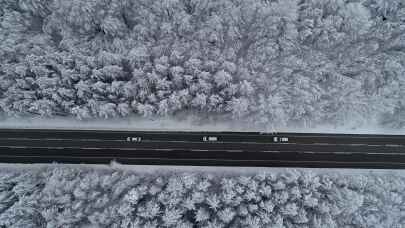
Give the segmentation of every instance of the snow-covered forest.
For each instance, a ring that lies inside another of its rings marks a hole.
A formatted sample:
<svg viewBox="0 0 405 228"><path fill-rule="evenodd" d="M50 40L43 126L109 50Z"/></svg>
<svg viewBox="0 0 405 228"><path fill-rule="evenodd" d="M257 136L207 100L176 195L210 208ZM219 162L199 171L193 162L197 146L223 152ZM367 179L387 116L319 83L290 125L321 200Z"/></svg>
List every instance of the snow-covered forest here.
<svg viewBox="0 0 405 228"><path fill-rule="evenodd" d="M38 0L0 0L0 110L3 116L72 116L82 119L126 117L132 115L150 117L199 115L200 119L214 121L227 119L260 126L271 124L290 126L313 126L324 123L339 125L352 118L367 125L371 120L388 127L405 127L405 4L403 0Z"/></svg>
<svg viewBox="0 0 405 228"><path fill-rule="evenodd" d="M206 171L177 171L143 172L125 169L65 167L52 166L40 168L1 168L0 185L0 227L15 228L61 227L134 228L173 227L180 228L204 227L211 228L234 227L311 228L401 228L405 223L404 205L405 193L405 175L401 174L370 172L351 172L296 170L286 170L272 171L265 173L228 173L219 175Z"/></svg>

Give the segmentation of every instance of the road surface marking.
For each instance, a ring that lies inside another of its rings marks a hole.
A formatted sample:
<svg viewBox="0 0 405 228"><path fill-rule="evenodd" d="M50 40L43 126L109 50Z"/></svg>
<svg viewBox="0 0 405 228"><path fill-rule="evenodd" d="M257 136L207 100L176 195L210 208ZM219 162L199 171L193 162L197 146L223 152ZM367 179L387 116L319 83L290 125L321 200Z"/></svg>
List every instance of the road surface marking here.
<svg viewBox="0 0 405 228"><path fill-rule="evenodd" d="M274 143L269 140L269 142L243 142L221 141L213 142L191 141L170 140L166 141L156 140L144 139L143 142L154 143L158 142L165 143L182 143L205 144L239 144L244 145L242 144L250 145L248 144L255 145L301 145L308 146L312 145L327 146L347 146L358 147L362 146L367 147L405 147L405 145L397 144L347 144L325 143L291 143L293 142L285 143ZM2 139L3 140L27 141L66 141L89 142L128 142L124 139L84 139L60 138L45 138L41 139L29 138L0 138L0 143Z"/></svg>
<svg viewBox="0 0 405 228"><path fill-rule="evenodd" d="M226 152L235 153L240 153L245 151L242 150L226 150Z"/></svg>
<svg viewBox="0 0 405 228"><path fill-rule="evenodd" d="M351 155L354 153L350 152L331 152L334 154L338 154Z"/></svg>
<svg viewBox="0 0 405 228"><path fill-rule="evenodd" d="M28 156L14 155L0 155L0 158L36 158L40 159L43 158L53 160L64 159L62 158L69 159L87 159L91 162L92 159L103 159L114 160L118 159L135 160L140 160L171 161L202 161L235 162L267 162L288 163L292 163L297 164L301 163L326 164L353 164L351 165L361 164L365 165L367 164L374 165L378 164L385 165L405 165L405 163L401 162L354 162L332 161L327 161L315 160L311 161L303 160L305 161L295 160L246 160L234 159L236 160L230 159L195 159L173 158L174 159L168 158L161 158L141 157L135 158L137 157L131 157L101 156L64 156L66 155L60 156L40 156L32 155ZM32 162L35 163L35 161Z"/></svg>
<svg viewBox="0 0 405 228"><path fill-rule="evenodd" d="M148 151L183 151L200 152L204 152L213 151L241 153L241 152L248 153L295 153L300 154L298 153L311 154L344 154L351 155L355 154L360 155L386 155L405 156L405 151L404 153L392 152L355 152L345 151L347 152L339 151L333 151L329 152L319 151L320 152L314 151L304 151L306 150L298 151L271 151L267 150L263 151L252 151L236 150L216 149L208 150L204 149L182 148L166 148L162 149L148 148L137 147L129 148L105 147L95 147L65 146L32 146L34 147L28 146L1 146L0 144L0 148L21 149L56 149L60 150L65 149L93 150L110 150L133 151L141 150Z"/></svg>
<svg viewBox="0 0 405 228"><path fill-rule="evenodd" d="M0 138L0 142L2 140L6 140L25 141L78 141L103 142L111 142L109 141L118 142L126 142L126 140L122 140L104 139L81 139L63 138L64 139L58 138L40 138L42 139L34 138Z"/></svg>
<svg viewBox="0 0 405 228"><path fill-rule="evenodd" d="M392 144L387 144L384 146L391 147L401 147L404 145Z"/></svg>

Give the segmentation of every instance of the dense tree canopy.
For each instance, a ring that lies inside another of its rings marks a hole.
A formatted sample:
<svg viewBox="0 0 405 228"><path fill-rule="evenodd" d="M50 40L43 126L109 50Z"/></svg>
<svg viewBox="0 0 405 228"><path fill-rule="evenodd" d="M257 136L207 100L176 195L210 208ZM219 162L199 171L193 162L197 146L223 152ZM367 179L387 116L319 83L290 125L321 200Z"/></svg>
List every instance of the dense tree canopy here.
<svg viewBox="0 0 405 228"><path fill-rule="evenodd" d="M343 174L335 171L286 170L272 171L268 173L243 173L221 174L195 170L196 171L173 172L169 170L159 170L155 172L143 172L128 170L96 169L65 167L46 167L42 168L13 170L1 169L0 182L0 227L18 228L23 227L92 227L137 228L168 227L178 228L205 227L209 228L236 227L259 228L263 227L282 228L338 228L342 227L392 228L401 227L405 221L403 210L405 191L405 179L403 175L388 173L371 172Z"/></svg>
<svg viewBox="0 0 405 228"><path fill-rule="evenodd" d="M52 0L0 0L0 110L6 116L38 116L73 115L80 119L121 117L134 114L148 117L196 114L202 117L213 116L238 120L253 124L314 125L321 123L343 124L350 119L366 121L379 120L382 124L394 127L405 127L405 3L400 0L234 0Z"/></svg>

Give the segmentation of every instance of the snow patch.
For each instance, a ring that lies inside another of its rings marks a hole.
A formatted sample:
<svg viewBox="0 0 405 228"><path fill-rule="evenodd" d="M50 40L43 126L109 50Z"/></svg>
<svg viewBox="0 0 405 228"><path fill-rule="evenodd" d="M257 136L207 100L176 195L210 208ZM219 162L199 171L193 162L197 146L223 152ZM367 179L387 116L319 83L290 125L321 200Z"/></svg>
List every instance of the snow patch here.
<svg viewBox="0 0 405 228"><path fill-rule="evenodd" d="M365 127L342 126L324 125L311 128L299 127L276 127L265 130L249 126L243 125L236 121L225 121L218 123L197 123L191 118L182 121L167 117L168 118L148 119L137 117L120 118L105 120L91 120L83 121L68 117L62 117L48 118L38 117L36 118L7 118L0 121L0 128L31 129L70 129L93 130L107 130L162 131L228 131L251 132L286 132L309 133L329 133L352 134L370 134L405 135L405 129L399 129L397 130L371 126Z"/></svg>

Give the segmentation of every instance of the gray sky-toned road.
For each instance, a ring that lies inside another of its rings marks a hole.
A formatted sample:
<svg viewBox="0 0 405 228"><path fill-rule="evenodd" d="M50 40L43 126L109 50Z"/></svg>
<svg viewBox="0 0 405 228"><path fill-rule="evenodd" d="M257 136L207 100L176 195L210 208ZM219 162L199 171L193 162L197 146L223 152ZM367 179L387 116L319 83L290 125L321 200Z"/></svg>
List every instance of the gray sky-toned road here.
<svg viewBox="0 0 405 228"><path fill-rule="evenodd" d="M1 129L0 134L0 162L31 163L47 163L51 162L72 163L108 163L113 160L127 164L176 165L207 165L230 166L268 166L291 167L366 168L405 168L405 136L397 135L362 135L282 133L271 133L267 134L250 132L243 133L233 132L159 132L83 130L6 129Z"/></svg>

